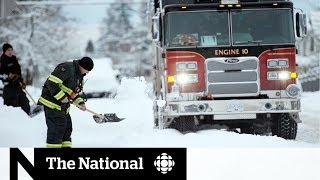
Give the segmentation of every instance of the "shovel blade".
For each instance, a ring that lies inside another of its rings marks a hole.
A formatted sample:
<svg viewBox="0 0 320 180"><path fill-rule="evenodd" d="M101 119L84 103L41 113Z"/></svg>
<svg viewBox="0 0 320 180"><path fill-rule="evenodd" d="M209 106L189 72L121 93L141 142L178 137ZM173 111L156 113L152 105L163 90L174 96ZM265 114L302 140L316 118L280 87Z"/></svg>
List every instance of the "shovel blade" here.
<svg viewBox="0 0 320 180"><path fill-rule="evenodd" d="M93 116L93 120L94 118L95 122L100 124L105 122L104 116L100 115L102 116L94 115Z"/></svg>
<svg viewBox="0 0 320 180"><path fill-rule="evenodd" d="M102 123L115 122L119 122L125 119L126 118L121 118L117 117L117 115L113 113L110 113L106 114L102 115L102 114L98 116L99 115L94 115L93 117L96 122L97 123L101 124Z"/></svg>

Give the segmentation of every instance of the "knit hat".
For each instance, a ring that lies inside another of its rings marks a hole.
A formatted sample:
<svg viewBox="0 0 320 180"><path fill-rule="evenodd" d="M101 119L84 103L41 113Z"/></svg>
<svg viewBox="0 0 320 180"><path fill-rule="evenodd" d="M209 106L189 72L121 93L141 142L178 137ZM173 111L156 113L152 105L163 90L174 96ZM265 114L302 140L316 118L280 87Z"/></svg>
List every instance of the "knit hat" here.
<svg viewBox="0 0 320 180"><path fill-rule="evenodd" d="M14 49L13 48L12 45L11 45L7 43L3 44L3 45L2 49L4 53L10 48Z"/></svg>
<svg viewBox="0 0 320 180"><path fill-rule="evenodd" d="M84 57L78 61L78 64L83 68L88 71L91 71L93 69L94 65L94 64L91 58L87 57Z"/></svg>

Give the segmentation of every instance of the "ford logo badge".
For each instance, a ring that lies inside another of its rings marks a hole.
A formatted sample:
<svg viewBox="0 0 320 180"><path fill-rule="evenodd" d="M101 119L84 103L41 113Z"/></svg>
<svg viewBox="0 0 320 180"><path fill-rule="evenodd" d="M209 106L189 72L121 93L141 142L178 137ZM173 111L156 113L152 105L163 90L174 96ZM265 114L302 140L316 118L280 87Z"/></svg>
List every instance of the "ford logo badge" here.
<svg viewBox="0 0 320 180"><path fill-rule="evenodd" d="M225 62L228 63L238 63L239 61L239 59L226 59Z"/></svg>

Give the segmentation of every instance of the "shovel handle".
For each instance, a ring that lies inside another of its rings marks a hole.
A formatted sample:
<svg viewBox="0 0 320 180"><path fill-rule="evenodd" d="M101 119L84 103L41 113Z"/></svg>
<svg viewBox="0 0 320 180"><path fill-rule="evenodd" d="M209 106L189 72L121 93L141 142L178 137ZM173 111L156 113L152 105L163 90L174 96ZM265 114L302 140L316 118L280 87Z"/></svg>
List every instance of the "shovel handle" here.
<svg viewBox="0 0 320 180"><path fill-rule="evenodd" d="M86 109L86 111L97 116L102 119L104 119L104 115L103 117L102 115L95 112L89 109Z"/></svg>
<svg viewBox="0 0 320 180"><path fill-rule="evenodd" d="M25 89L22 90L27 94L34 104L38 104L37 103L32 97L29 92ZM20 82L21 87L22 85L22 83Z"/></svg>
<svg viewBox="0 0 320 180"><path fill-rule="evenodd" d="M36 104L38 103L32 98L32 97L27 90L24 90L29 97L35 105Z"/></svg>
<svg viewBox="0 0 320 180"><path fill-rule="evenodd" d="M86 111L92 114L99 116L101 116L101 114L99 114L89 109L86 109Z"/></svg>
<svg viewBox="0 0 320 180"><path fill-rule="evenodd" d="M86 111L101 118L104 118L104 116L102 116L102 115L95 112L89 109L86 109ZM75 106L79 108L79 106L74 104Z"/></svg>

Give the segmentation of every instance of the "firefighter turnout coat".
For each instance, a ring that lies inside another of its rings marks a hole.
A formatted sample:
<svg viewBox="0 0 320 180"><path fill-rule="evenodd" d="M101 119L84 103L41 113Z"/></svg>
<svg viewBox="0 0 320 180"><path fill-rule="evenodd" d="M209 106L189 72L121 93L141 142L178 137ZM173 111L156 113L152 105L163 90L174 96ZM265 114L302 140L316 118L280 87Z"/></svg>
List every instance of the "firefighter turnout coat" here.
<svg viewBox="0 0 320 180"><path fill-rule="evenodd" d="M72 62L67 62L59 64L55 69L49 76L45 83L43 88L41 97L39 99L38 104L41 104L48 108L53 110L64 111L68 114L69 110L70 103L68 103L68 107L65 107L65 104L61 102L67 96L74 104L78 105L84 102L83 98L80 97L79 94L82 90L83 82L83 75L81 75L77 59Z"/></svg>

